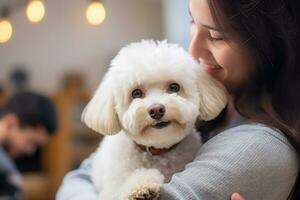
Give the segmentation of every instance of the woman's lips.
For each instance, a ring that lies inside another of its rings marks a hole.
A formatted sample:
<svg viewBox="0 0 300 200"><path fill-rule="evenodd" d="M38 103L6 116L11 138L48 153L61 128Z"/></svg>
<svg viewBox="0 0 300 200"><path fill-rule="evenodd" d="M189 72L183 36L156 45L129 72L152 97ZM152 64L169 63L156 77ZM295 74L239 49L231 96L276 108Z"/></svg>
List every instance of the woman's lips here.
<svg viewBox="0 0 300 200"><path fill-rule="evenodd" d="M200 62L200 64L205 71L210 72L214 72L222 70L223 68L217 65L214 65L202 62L201 64Z"/></svg>
<svg viewBox="0 0 300 200"><path fill-rule="evenodd" d="M200 65L204 71L216 79L221 81L223 79L222 77L224 76L224 72L223 68L218 65L216 65L208 64L204 62L200 62Z"/></svg>

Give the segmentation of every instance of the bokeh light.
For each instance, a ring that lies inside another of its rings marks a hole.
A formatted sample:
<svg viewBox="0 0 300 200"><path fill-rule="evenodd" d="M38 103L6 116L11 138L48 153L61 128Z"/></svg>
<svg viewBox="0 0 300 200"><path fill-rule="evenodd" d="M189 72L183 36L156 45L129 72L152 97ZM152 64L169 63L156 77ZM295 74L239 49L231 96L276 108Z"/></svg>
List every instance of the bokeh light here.
<svg viewBox="0 0 300 200"><path fill-rule="evenodd" d="M29 21L33 23L37 23L41 21L44 18L45 14L45 7L42 1L38 0L34 0L30 1L27 7L26 12L27 17Z"/></svg>
<svg viewBox="0 0 300 200"><path fill-rule="evenodd" d="M12 25L11 24L9 20L7 19L1 19L0 22L0 43L6 43L11 38L13 31Z"/></svg>
<svg viewBox="0 0 300 200"><path fill-rule="evenodd" d="M106 16L106 12L104 7L102 3L97 1L94 1L90 3L86 11L86 16L89 23L93 25L99 25L105 20Z"/></svg>

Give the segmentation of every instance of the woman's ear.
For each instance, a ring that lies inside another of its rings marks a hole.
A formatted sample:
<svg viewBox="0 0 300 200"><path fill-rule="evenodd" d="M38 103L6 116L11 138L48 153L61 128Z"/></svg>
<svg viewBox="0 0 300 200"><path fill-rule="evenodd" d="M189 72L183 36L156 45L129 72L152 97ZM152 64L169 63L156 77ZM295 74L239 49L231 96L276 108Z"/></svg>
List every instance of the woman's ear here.
<svg viewBox="0 0 300 200"><path fill-rule="evenodd" d="M228 102L228 96L227 92L225 88L222 84L211 77L205 72L201 70L200 73L198 81L198 89L200 100L200 104L199 108L200 118L205 121L208 121L213 119L218 116L223 109L224 109Z"/></svg>
<svg viewBox="0 0 300 200"><path fill-rule="evenodd" d="M120 130L120 126L118 117L115 108L115 99L113 93L114 88L113 87L114 83L113 81L112 74L107 73L102 82L96 91L93 97L84 110L82 116L82 121L90 128L102 134L107 135L112 135L118 133Z"/></svg>

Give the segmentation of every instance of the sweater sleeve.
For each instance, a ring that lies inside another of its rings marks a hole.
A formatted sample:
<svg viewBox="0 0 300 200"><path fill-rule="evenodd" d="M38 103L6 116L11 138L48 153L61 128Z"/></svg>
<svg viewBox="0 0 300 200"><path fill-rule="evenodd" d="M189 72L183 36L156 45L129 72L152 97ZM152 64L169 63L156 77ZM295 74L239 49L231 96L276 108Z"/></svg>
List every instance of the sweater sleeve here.
<svg viewBox="0 0 300 200"><path fill-rule="evenodd" d="M56 200L96 200L98 197L96 190L92 182L91 177L91 169L94 156L94 154L93 154L83 162L79 168L75 170L68 173L65 177L61 186L56 196Z"/></svg>
<svg viewBox="0 0 300 200"><path fill-rule="evenodd" d="M244 196L247 200L286 200L294 185L298 171L298 158L296 153L283 134L280 132L260 124L248 124L229 129L215 136L202 146L195 160L187 165L185 170L174 175L169 183L163 185L160 200L222 200L229 199L232 193L237 192Z"/></svg>

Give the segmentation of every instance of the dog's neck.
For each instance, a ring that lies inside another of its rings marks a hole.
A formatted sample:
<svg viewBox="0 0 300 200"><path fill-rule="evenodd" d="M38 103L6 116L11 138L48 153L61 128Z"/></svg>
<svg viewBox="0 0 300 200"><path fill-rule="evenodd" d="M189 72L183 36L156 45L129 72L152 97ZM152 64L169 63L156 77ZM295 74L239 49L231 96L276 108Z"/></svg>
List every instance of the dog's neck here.
<svg viewBox="0 0 300 200"><path fill-rule="evenodd" d="M138 147L143 151L149 153L151 155L161 155L170 151L176 147L180 142L179 142L168 148L157 148L150 146L146 146L136 143L135 143L137 147Z"/></svg>

